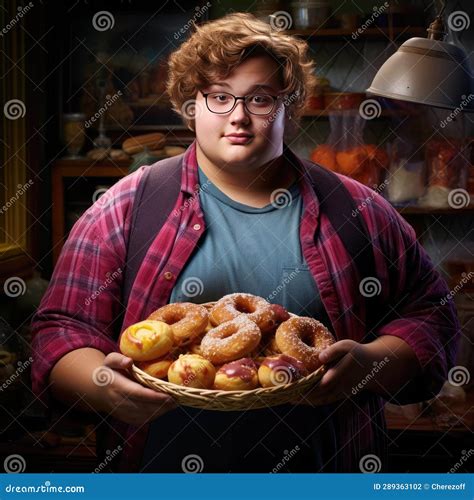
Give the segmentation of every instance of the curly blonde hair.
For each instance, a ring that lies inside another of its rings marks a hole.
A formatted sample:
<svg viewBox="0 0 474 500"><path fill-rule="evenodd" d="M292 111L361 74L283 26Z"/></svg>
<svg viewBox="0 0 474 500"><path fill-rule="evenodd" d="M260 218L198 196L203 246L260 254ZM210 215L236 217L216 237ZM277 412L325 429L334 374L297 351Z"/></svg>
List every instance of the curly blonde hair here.
<svg viewBox="0 0 474 500"><path fill-rule="evenodd" d="M315 85L314 64L308 54L308 44L302 40L275 30L268 24L247 13L234 13L198 26L192 36L170 55L167 89L174 110L183 117L187 125L193 130L193 120L183 114L183 107L187 101L194 100L198 91L209 85L218 78L225 78L248 57L257 55L266 54L273 58L278 64L280 69L280 78L283 86L282 93L287 96L286 105L287 113L297 120L301 116L307 99Z"/></svg>

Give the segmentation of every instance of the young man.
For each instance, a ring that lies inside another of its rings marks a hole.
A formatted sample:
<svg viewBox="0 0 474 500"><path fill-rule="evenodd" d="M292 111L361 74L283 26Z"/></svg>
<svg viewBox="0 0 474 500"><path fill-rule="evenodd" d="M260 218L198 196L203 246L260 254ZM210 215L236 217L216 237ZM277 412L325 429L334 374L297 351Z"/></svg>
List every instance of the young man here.
<svg viewBox="0 0 474 500"><path fill-rule="evenodd" d="M77 408L108 415L106 424L98 434L105 449L122 451L112 462L114 470L180 472L189 456L199 455L205 472L357 471L364 456L376 454L384 466L384 425L382 397L402 403L425 399L437 393L454 358L454 346L459 327L453 304L440 301L449 291L415 237L414 231L381 196L345 176L338 176L360 210L372 242L381 311L373 338L367 339L369 311L361 287L359 271L344 245L310 182L307 166L284 145L284 136L301 113L312 82L312 66L305 43L278 32L247 14L234 14L200 27L171 57L168 89L174 108L185 116L197 139L180 159L180 189L174 208L144 254L131 288L124 296L125 278L134 236L134 201L147 181L148 166L120 181L80 219L71 232L35 320L33 383L38 395L50 395ZM208 302L234 292L247 292L266 297L295 313L324 320L338 341L320 354L321 361L329 366L319 385L298 402L267 409L242 412L211 412L176 406L170 397L140 386L128 377L131 360L117 353L116 331L143 319L160 306L177 301ZM199 293L189 293L185 286L193 280L199 284ZM104 367L109 368L107 385L97 380ZM192 103L195 116L183 113ZM147 187L160 197L159 185ZM121 325L116 322L125 307L125 316ZM283 205L274 193L285 195Z"/></svg>

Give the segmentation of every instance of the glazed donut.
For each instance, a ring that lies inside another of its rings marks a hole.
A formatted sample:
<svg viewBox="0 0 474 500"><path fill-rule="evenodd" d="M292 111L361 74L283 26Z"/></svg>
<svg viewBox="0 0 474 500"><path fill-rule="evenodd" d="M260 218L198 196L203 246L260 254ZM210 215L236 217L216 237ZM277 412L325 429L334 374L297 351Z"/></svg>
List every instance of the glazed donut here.
<svg viewBox="0 0 474 500"><path fill-rule="evenodd" d="M199 335L205 332L209 322L209 316L206 308L198 304L185 302L183 303L174 303L166 305L153 312L148 319L162 321L171 326L173 332L175 343L179 345L191 341Z"/></svg>
<svg viewBox="0 0 474 500"><path fill-rule="evenodd" d="M327 347L334 343L335 341L332 335L323 324L313 318L305 317L292 317L281 324L276 331L275 339L278 347L283 353L293 357L302 362L310 373L321 366L319 359L319 353Z"/></svg>
<svg viewBox="0 0 474 500"><path fill-rule="evenodd" d="M258 385L258 380L257 367L254 361L249 358L242 358L244 359L235 360L220 367L216 373L214 384L214 389L223 390L248 390L255 389Z"/></svg>
<svg viewBox="0 0 474 500"><path fill-rule="evenodd" d="M150 361L163 356L169 352L173 345L173 333L170 326L163 322L159 321L147 320L131 325L122 333L119 346L122 353L136 361Z"/></svg>
<svg viewBox="0 0 474 500"><path fill-rule="evenodd" d="M167 357L151 361L147 361L137 362L137 367L155 378L164 379L167 377L168 370L174 360L168 356Z"/></svg>
<svg viewBox="0 0 474 500"><path fill-rule="evenodd" d="M168 381L176 384L194 388L202 388L209 389L213 386L216 370L212 363L208 360L201 356L192 354L187 354L183 355L180 355L178 359L171 364L168 370Z"/></svg>
<svg viewBox="0 0 474 500"><path fill-rule="evenodd" d="M277 318L276 314L272 308L270 303L261 297L246 293L235 293L226 295L219 300L210 311L210 318L212 323L216 326L233 319L243 314L256 323L263 334L267 333L275 327Z"/></svg>
<svg viewBox="0 0 474 500"><path fill-rule="evenodd" d="M261 331L255 323L249 319L247 315L241 315L234 319L223 323L208 332L201 341L201 350L203 356L215 364L223 364L244 357L255 349L258 345L261 339Z"/></svg>
<svg viewBox="0 0 474 500"><path fill-rule="evenodd" d="M262 387L269 387L288 384L293 382L306 375L307 371L303 363L295 358L284 354L278 354L280 355L271 356L264 358L259 367L258 372L258 378Z"/></svg>

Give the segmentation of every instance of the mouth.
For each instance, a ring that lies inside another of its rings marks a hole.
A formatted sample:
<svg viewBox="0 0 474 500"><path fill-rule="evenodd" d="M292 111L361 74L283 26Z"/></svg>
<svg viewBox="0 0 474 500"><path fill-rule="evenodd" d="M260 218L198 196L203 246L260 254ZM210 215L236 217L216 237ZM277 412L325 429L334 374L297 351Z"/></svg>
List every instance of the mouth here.
<svg viewBox="0 0 474 500"><path fill-rule="evenodd" d="M250 142L253 138L253 134L241 133L236 133L234 134L228 134L224 136L231 144L246 144Z"/></svg>

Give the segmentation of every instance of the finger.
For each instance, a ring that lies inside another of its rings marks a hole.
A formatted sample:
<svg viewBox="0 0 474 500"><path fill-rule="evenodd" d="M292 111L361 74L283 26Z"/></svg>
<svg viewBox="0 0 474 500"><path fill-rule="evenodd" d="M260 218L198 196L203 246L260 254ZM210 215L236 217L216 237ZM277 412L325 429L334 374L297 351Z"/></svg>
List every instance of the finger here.
<svg viewBox="0 0 474 500"><path fill-rule="evenodd" d="M133 364L133 360L128 357L116 352L112 352L107 355L104 360L104 365L108 367L113 369L128 370Z"/></svg>
<svg viewBox="0 0 474 500"><path fill-rule="evenodd" d="M144 387L138 383L130 379L119 373L116 372L114 382L114 390L123 396L138 402L160 403L165 401L174 402L174 400L170 396L165 393L155 391L149 388Z"/></svg>
<svg viewBox="0 0 474 500"><path fill-rule="evenodd" d="M319 359L322 363L327 364L335 361L352 350L357 344L356 342L349 339L344 339L333 344L327 348L322 351L319 355Z"/></svg>

